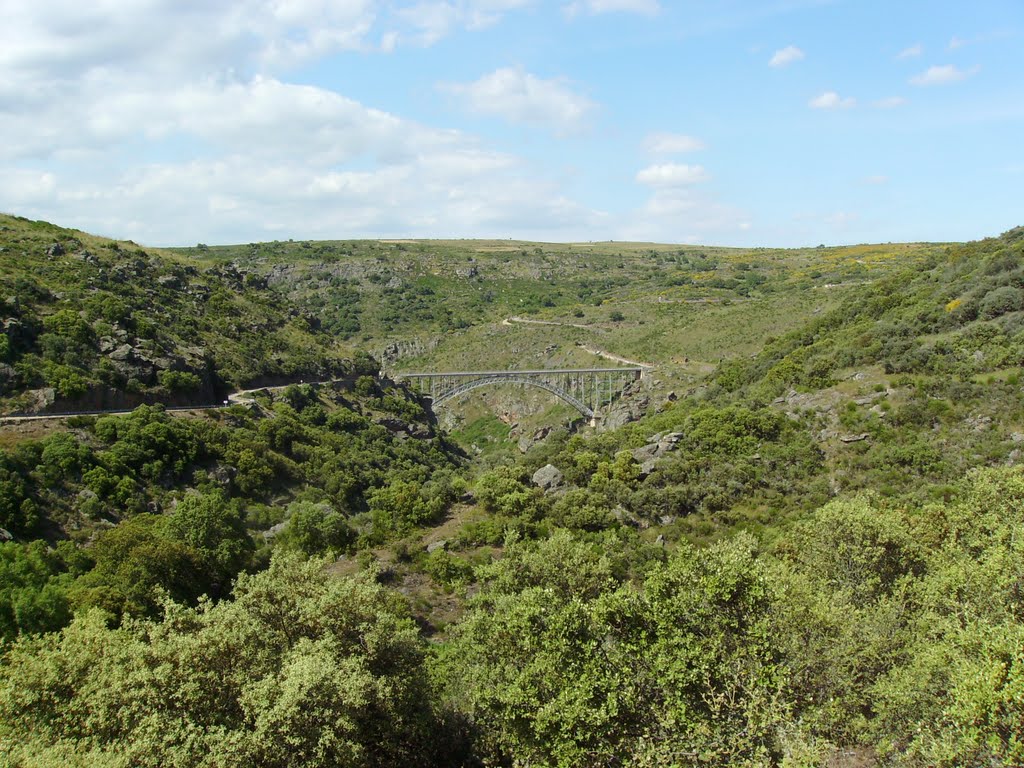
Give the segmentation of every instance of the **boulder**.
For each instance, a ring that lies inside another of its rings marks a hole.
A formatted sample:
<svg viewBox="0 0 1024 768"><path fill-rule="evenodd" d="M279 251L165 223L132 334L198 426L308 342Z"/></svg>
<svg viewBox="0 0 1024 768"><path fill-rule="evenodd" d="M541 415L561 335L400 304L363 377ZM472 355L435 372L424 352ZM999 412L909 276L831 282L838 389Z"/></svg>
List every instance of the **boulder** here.
<svg viewBox="0 0 1024 768"><path fill-rule="evenodd" d="M159 276L156 282L162 287L170 289L177 290L182 287L182 281L180 277L173 274Z"/></svg>
<svg viewBox="0 0 1024 768"><path fill-rule="evenodd" d="M631 455L639 464L651 459L657 458L658 454L658 443L651 443L632 450Z"/></svg>
<svg viewBox="0 0 1024 768"><path fill-rule="evenodd" d="M427 425L417 422L409 422L394 416L384 416L375 420L376 423L384 427L390 432L400 439L404 439L411 437L422 439L428 439L432 436L432 432Z"/></svg>
<svg viewBox="0 0 1024 768"><path fill-rule="evenodd" d="M144 350L134 347L126 342L117 347L114 351L109 353L109 358L120 373L129 378L135 378L144 383L148 384L155 380L156 366Z"/></svg>
<svg viewBox="0 0 1024 768"><path fill-rule="evenodd" d="M55 388L50 387L33 390L29 390L26 394L29 396L30 404L26 411L31 413L44 411L53 405L57 398Z"/></svg>
<svg viewBox="0 0 1024 768"><path fill-rule="evenodd" d="M532 482L546 492L554 490L560 486L563 480L563 476L562 472L552 464L548 464L537 470L532 476Z"/></svg>
<svg viewBox="0 0 1024 768"><path fill-rule="evenodd" d="M263 531L263 536L265 540L272 539L282 532L287 525L287 521L278 523Z"/></svg>

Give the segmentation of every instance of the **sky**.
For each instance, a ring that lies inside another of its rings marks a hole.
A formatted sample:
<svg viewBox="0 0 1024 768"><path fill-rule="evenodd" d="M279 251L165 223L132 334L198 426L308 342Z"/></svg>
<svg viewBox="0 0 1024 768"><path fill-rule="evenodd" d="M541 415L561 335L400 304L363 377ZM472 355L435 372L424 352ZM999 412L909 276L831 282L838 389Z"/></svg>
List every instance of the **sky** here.
<svg viewBox="0 0 1024 768"><path fill-rule="evenodd" d="M978 239L1024 224L1024 0L201 0L0 0L0 211L153 246L344 238L509 238L557 242L619 240L780 247L891 241L958 241Z"/></svg>

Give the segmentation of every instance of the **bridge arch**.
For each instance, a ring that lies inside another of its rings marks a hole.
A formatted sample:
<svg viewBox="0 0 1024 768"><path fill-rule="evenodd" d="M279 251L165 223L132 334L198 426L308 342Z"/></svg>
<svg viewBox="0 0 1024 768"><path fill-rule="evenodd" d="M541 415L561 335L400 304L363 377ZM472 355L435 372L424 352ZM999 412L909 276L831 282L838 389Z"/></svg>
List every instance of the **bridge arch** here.
<svg viewBox="0 0 1024 768"><path fill-rule="evenodd" d="M430 398L435 406L440 406L475 389L496 384L516 384L543 389L569 405L596 426L602 408L607 407L633 382L642 378L644 369L638 367L624 368L607 368L463 371L403 372L393 374L396 380L404 381L414 392Z"/></svg>
<svg viewBox="0 0 1024 768"><path fill-rule="evenodd" d="M433 400L434 405L439 406L462 395L479 388L490 385L512 383L540 388L554 395L575 409L582 415L589 419L594 419L594 411L569 393L543 380L524 377L506 376L490 376L468 381L453 388Z"/></svg>

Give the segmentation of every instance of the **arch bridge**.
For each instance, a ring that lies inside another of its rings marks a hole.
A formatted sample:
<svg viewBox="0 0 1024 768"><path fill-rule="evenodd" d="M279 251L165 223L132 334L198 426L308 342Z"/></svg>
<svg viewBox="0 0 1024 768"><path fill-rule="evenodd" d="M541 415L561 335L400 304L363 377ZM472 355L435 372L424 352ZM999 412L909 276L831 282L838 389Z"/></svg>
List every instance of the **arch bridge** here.
<svg viewBox="0 0 1024 768"><path fill-rule="evenodd" d="M394 380L406 381L413 390L432 399L433 406L441 406L473 390L490 385L512 384L536 387L549 392L568 404L596 425L602 408L611 404L629 384L642 378L644 369L639 367L618 367L611 368L549 369L527 370L427 372L393 373Z"/></svg>

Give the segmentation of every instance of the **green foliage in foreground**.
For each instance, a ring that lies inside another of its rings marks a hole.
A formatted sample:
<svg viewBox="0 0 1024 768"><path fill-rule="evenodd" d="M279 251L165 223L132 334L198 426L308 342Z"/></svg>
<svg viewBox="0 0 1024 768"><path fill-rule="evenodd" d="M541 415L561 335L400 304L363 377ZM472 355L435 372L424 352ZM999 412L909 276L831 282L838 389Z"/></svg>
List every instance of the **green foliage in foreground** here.
<svg viewBox="0 0 1024 768"><path fill-rule="evenodd" d="M971 476L958 503L903 510L868 494L827 504L766 554L746 535L699 550L686 546L631 573L611 539L586 541L561 533L535 544L512 543L503 560L477 572L481 587L443 656L450 678L450 697L482 727L480 750L496 764L570 766L609 765L824 765L838 746L866 745L886 764L920 766L1019 765L1024 758L1024 603L1019 586L1024 578L1024 472L991 469Z"/></svg>
<svg viewBox="0 0 1024 768"><path fill-rule="evenodd" d="M768 764L775 750L775 729L787 712L781 695L785 678L778 654L771 641L769 618L775 592L749 536L705 550L683 547L635 582L627 581L610 556L561 532L534 548L511 546L505 559L481 572L481 591L447 652L454 695L484 731L482 749L495 764L580 766L609 765L653 766L700 763L722 765Z"/></svg>
<svg viewBox="0 0 1024 768"><path fill-rule="evenodd" d="M424 647L399 598L369 581L324 578L321 562L281 557L260 575L240 577L233 601L190 608L168 603L164 622L129 621L111 630L100 612L86 612L60 633L22 640L8 652L0 685L0 742L7 764L42 766L267 766L342 767L444 764L438 752L446 747L444 727L433 710L423 661Z"/></svg>
<svg viewBox="0 0 1024 768"><path fill-rule="evenodd" d="M765 551L747 534L700 549L685 544L672 552L642 544L626 531L584 535L560 531L541 541L508 540L504 558L476 569L477 591L445 643L429 654L397 596L374 583L327 575L321 562L276 558L266 573L240 577L232 600L190 608L167 602L164 621L130 620L111 630L98 612L83 613L61 632L18 638L5 653L0 680L0 743L12 765L298 765L687 766L829 766L840 748L860 747L886 766L1015 766L1024 762L1024 542L1024 471L1002 469L976 472L964 482L956 502L901 508L873 494L830 502Z"/></svg>

